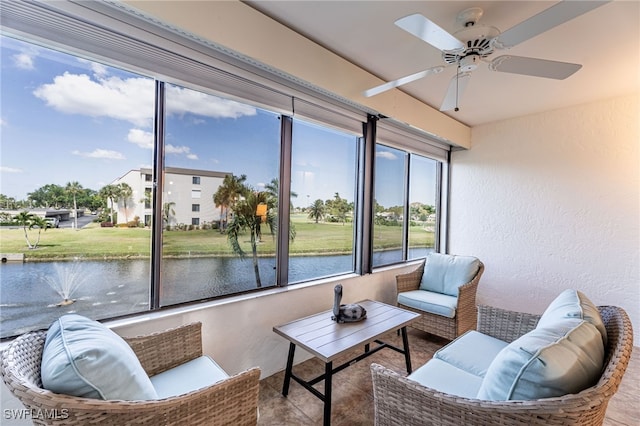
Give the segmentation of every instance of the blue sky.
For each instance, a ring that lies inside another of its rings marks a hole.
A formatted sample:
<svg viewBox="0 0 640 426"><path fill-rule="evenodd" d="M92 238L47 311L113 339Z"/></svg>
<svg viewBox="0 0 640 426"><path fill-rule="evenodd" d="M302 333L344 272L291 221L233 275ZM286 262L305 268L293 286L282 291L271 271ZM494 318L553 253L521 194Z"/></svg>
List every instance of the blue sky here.
<svg viewBox="0 0 640 426"><path fill-rule="evenodd" d="M153 151L154 81L149 78L1 36L0 173L0 193L20 200L41 186L52 183L62 186L71 181L78 181L83 187L97 190L133 169L151 168ZM258 189L278 176L279 124L278 115L237 102L174 86L167 86L165 161L168 166L246 174L248 183ZM339 192L341 197L353 201L357 137L295 120L291 189L299 194L293 206L304 206L318 198L325 200ZM378 185L389 186L378 191L382 205L397 205L398 185L390 173L388 179L378 179ZM382 149L378 156L378 170L398 170L404 158ZM432 204L433 191L428 189L424 201Z"/></svg>

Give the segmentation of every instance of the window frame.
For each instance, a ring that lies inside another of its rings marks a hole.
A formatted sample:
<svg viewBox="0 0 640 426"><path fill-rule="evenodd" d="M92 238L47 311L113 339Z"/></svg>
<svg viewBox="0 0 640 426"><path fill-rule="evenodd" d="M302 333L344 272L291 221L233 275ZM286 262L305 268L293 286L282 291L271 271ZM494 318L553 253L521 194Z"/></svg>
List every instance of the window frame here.
<svg viewBox="0 0 640 426"><path fill-rule="evenodd" d="M291 140L292 118L297 116L344 130L357 126L363 135L358 146L357 186L354 215L357 219L354 228L355 273L361 275L373 272L372 259L373 192L375 144L382 143L437 160L436 251L447 252L450 145L430 135L369 111L346 100L313 88L251 59L230 51L212 42L200 40L133 12L128 6L121 4L94 2L81 5L73 3L47 4L2 2L2 33L22 40L144 75L163 75L162 80L156 80L156 101L152 198L153 202L151 290L149 311L161 309L159 294L160 266L162 255L162 193L164 186L164 83L171 83L259 106L281 114L281 134L279 207L277 243L276 281L279 286L288 283L289 228L291 163ZM407 234L403 238L403 261L406 262ZM80 39L75 36L84 30L89 36ZM181 59L174 63L167 57ZM407 180L410 172L407 167Z"/></svg>

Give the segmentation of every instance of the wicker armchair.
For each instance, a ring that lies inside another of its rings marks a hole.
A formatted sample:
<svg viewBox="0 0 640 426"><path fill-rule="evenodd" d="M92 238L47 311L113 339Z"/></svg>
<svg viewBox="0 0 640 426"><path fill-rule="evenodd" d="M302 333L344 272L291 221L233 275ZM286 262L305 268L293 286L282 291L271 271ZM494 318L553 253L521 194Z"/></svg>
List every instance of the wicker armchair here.
<svg viewBox="0 0 640 426"><path fill-rule="evenodd" d="M606 328L608 340L605 350L605 367L597 384L578 393L558 397L526 401L484 401L445 394L423 386L377 364L372 364L375 412L375 422L376 426L399 425L405 426L416 425L477 425L481 424L520 425L574 425L579 426L602 425L608 402L618 388L629 361L633 345L633 335L631 323L625 311L617 306L598 306ZM512 341L536 327L539 316L480 306L478 331L508 342Z"/></svg>
<svg viewBox="0 0 640 426"><path fill-rule="evenodd" d="M36 331L18 337L3 351L0 372L5 383L13 394L31 411L34 424L45 425L80 425L95 424L120 426L128 425L256 425L260 370L253 368L207 387L178 396L157 400L138 401L102 400L83 398L59 394L43 389L40 375L41 361L46 331ZM134 350L147 374L152 376L196 358L202 355L201 323L194 323L155 334L125 339Z"/></svg>
<svg viewBox="0 0 640 426"><path fill-rule="evenodd" d="M410 325L415 328L447 339L452 340L469 330L475 329L477 321L476 296L479 281L484 271L484 264L480 262L477 274L471 281L459 287L455 318L451 318L423 311L398 303L399 307L421 314L420 318ZM422 277L424 273L425 260L414 271L396 276L397 293L415 290L419 288Z"/></svg>

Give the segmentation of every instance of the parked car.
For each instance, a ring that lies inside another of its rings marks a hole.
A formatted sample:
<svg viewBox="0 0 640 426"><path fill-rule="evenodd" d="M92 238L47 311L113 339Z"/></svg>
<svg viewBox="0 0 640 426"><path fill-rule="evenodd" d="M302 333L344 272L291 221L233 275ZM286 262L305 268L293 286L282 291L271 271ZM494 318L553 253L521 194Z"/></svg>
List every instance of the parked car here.
<svg viewBox="0 0 640 426"><path fill-rule="evenodd" d="M48 217L44 219L50 224L50 227L54 228L58 228L59 226L59 219L56 217Z"/></svg>

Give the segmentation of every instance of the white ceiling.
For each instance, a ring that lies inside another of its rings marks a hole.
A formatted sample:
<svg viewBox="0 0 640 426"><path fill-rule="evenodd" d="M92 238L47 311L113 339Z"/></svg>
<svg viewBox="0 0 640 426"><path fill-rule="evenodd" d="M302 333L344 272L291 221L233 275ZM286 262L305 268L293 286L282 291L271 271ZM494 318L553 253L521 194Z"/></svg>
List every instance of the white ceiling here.
<svg viewBox="0 0 640 426"><path fill-rule="evenodd" d="M490 71L485 63L473 72L457 112L451 111L446 113L470 126L640 91L640 0L619 0L604 5L507 50L497 50L489 59L506 54L582 64L582 69L564 81ZM444 65L440 51L394 25L395 20L413 13L420 13L451 33L461 28L455 19L460 11L472 7L481 7L484 13L479 23L497 27L502 32L556 3L543 1L269 1L245 1L260 11L384 80L393 80L438 65ZM404 86L400 89L429 105L439 108L455 68L450 66L438 75L432 75Z"/></svg>

